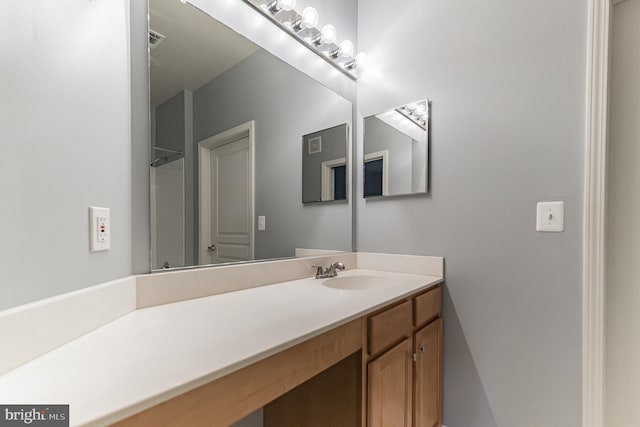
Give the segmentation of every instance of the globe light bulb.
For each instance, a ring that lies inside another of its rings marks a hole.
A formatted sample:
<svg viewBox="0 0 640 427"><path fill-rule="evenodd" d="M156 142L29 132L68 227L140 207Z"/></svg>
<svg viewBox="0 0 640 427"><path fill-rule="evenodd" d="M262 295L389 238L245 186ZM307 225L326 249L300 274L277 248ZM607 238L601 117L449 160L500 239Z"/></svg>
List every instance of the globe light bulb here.
<svg viewBox="0 0 640 427"><path fill-rule="evenodd" d="M341 55L344 57L348 57L352 55L354 51L354 43L349 40L343 40L345 41L341 42L340 47Z"/></svg>
<svg viewBox="0 0 640 427"><path fill-rule="evenodd" d="M337 32L336 27L330 24L326 24L328 25L323 26L321 33L321 39L322 43L327 44L329 44L334 43L337 37Z"/></svg>
<svg viewBox="0 0 640 427"><path fill-rule="evenodd" d="M364 52L361 52L357 54L355 58L355 65L358 66L364 66L366 63L368 59L368 55Z"/></svg>
<svg viewBox="0 0 640 427"><path fill-rule="evenodd" d="M294 8L296 4L296 0L277 0L276 4L278 9L281 9L285 11L290 11Z"/></svg>
<svg viewBox="0 0 640 427"><path fill-rule="evenodd" d="M303 11L301 15L301 26L304 28L315 27L318 23L319 18L318 13L316 9L312 7L306 7Z"/></svg>
<svg viewBox="0 0 640 427"><path fill-rule="evenodd" d="M423 115L426 111L426 107L424 104L420 104L416 107L415 112L419 115Z"/></svg>

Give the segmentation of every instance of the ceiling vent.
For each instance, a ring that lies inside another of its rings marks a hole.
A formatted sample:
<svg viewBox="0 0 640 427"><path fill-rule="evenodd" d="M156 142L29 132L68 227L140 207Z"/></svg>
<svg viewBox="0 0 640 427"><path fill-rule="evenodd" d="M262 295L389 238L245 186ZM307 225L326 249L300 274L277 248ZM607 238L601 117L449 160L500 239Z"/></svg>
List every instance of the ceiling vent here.
<svg viewBox="0 0 640 427"><path fill-rule="evenodd" d="M151 49L153 49L159 45L166 37L163 35L159 33L152 30L149 30L149 45Z"/></svg>

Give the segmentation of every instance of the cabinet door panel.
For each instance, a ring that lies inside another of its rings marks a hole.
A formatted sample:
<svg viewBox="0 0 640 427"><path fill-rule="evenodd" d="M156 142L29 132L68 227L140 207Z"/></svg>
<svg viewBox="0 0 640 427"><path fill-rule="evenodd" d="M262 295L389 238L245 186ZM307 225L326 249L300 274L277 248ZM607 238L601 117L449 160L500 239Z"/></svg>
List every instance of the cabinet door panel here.
<svg viewBox="0 0 640 427"><path fill-rule="evenodd" d="M415 416L414 427L433 427L441 425L441 369L442 319L438 318L414 334L415 349L417 357L415 370L414 393Z"/></svg>
<svg viewBox="0 0 640 427"><path fill-rule="evenodd" d="M368 364L368 427L411 427L411 410L412 405L411 392L412 372L413 368L411 340L406 339L373 361Z"/></svg>

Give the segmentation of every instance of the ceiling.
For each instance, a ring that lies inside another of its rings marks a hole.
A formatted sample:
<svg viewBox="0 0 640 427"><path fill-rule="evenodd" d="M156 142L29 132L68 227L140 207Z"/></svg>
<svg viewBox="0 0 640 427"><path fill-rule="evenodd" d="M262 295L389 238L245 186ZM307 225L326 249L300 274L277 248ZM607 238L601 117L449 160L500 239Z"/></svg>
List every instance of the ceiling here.
<svg viewBox="0 0 640 427"><path fill-rule="evenodd" d="M184 4L177 0L150 0L150 29L167 37L151 50L150 67L151 91L151 106L157 106L184 89L195 90L255 52L259 47L190 4Z"/></svg>

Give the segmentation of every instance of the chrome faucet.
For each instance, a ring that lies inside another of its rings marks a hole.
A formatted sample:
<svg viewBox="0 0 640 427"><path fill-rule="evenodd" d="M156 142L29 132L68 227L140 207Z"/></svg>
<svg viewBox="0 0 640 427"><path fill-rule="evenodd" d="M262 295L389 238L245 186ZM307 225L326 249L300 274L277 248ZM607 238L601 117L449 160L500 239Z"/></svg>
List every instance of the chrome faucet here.
<svg viewBox="0 0 640 427"><path fill-rule="evenodd" d="M337 275L337 270L345 270L345 265L341 262L338 261L331 264L328 268L324 269L321 265L313 266L316 270L316 279L336 277Z"/></svg>

